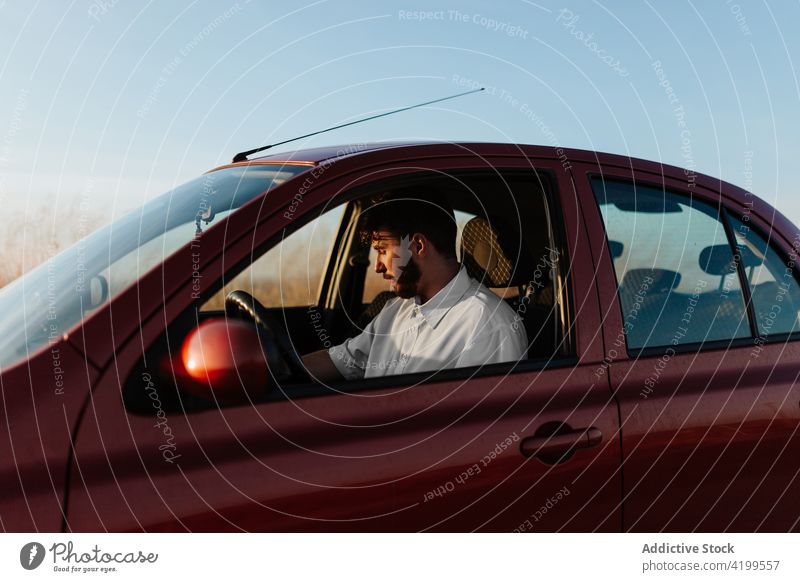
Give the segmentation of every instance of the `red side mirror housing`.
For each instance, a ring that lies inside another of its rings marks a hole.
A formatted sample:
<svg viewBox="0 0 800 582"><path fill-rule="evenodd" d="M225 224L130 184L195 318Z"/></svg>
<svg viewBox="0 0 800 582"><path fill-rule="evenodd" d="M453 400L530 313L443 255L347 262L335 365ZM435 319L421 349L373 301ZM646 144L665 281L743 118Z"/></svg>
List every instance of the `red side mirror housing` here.
<svg viewBox="0 0 800 582"><path fill-rule="evenodd" d="M240 320L221 318L214 318L205 321L187 335L182 346L181 359L187 375L187 381L181 383L181 387L194 396L223 403L237 403L260 399L265 395L269 377L269 369L254 325Z"/></svg>

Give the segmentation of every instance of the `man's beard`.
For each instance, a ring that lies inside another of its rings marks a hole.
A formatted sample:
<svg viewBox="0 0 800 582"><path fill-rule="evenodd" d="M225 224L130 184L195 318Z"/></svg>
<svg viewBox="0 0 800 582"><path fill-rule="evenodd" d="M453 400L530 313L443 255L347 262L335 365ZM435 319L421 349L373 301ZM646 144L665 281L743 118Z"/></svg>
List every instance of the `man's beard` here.
<svg viewBox="0 0 800 582"><path fill-rule="evenodd" d="M394 290L398 296L404 299L408 299L417 295L417 288L419 280L421 276L421 272L412 257L395 280Z"/></svg>

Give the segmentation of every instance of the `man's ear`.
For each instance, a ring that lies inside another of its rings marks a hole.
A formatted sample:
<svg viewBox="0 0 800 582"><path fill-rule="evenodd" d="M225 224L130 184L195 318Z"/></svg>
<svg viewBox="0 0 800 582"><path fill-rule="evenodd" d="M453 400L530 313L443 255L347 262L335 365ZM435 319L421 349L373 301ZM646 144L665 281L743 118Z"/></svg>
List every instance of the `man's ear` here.
<svg viewBox="0 0 800 582"><path fill-rule="evenodd" d="M427 255L431 247L429 242L425 235L420 233L413 233L411 240L411 248L413 253L418 256L423 257Z"/></svg>

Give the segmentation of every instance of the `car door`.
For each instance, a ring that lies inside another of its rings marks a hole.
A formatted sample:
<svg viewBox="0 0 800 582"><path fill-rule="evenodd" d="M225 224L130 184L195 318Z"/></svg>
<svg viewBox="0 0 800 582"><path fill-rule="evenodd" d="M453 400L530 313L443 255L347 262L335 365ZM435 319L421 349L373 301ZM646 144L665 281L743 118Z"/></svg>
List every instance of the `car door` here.
<svg viewBox="0 0 800 582"><path fill-rule="evenodd" d="M432 378L403 376L350 385L292 387L273 400L241 406L170 410L153 395L152 375L139 366L143 348L164 334L165 313L176 313L174 304L142 324L142 333L120 349L116 366L101 380L83 420L76 447L68 519L71 530L124 530L373 531L377 530L618 531L621 527L618 416L602 366L600 315L586 233L570 175L552 160L515 157L492 160L491 166L476 156L415 160L414 171L476 166L529 168L551 176L554 209L563 257L559 267L564 283L563 309L570 312L571 350L561 357L481 370L457 371ZM252 232L225 247L225 255L204 266L202 284L211 290L231 265L240 264L254 249L275 242L287 224L278 210L293 194L284 189L273 194L273 217L249 222ZM373 179L353 173L337 176L335 168L326 170L328 181L305 193L298 215L318 213L344 186ZM145 413L131 412L122 403L123 383L151 400ZM380 169L387 173L408 172L405 159ZM372 167L368 176L381 174Z"/></svg>
<svg viewBox="0 0 800 582"><path fill-rule="evenodd" d="M607 165L576 166L594 254L598 257L598 280L604 317L608 370L621 413L624 484L625 531L783 531L796 529L800 438L797 432L799 391L796 384L800 346L791 338L798 312L777 290L783 281L797 295L794 271L785 264L776 265L777 252L767 261L769 245L757 239L757 230L772 231L758 214L769 209L740 193L737 198L721 197L711 182L691 174L635 170ZM764 329L771 312L785 308L774 330Z"/></svg>

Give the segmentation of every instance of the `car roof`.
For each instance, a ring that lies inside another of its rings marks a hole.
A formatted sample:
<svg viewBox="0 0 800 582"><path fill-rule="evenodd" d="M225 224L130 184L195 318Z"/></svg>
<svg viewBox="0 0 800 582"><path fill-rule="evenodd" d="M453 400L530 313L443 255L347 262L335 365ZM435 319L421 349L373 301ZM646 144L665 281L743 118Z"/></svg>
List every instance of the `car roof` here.
<svg viewBox="0 0 800 582"><path fill-rule="evenodd" d="M407 141L384 141L386 142L354 143L289 150L222 166L217 169L258 164L325 165L362 156L376 162L442 156L468 156L490 157L494 156L523 157L535 159L561 160L565 168L572 163L584 162L592 165L611 166L685 180L690 177L691 181L739 204L751 206L755 200L764 215L768 214L784 228L793 233L800 232L790 221L772 206L740 187L717 178L687 169L655 161L611 153L554 146L489 142Z"/></svg>
<svg viewBox="0 0 800 582"><path fill-rule="evenodd" d="M566 154L568 158L577 161L597 161L601 158L617 158L621 160L630 160L635 158L585 150L528 144L517 144L494 142L453 142L452 141L393 141L362 143L354 143L289 150L252 159L251 161L268 162L288 161L320 164L333 160L375 152L377 150L407 150L410 155L414 151L447 154L460 153L470 153L479 155L490 154L506 154L511 153L535 157L554 157Z"/></svg>
<svg viewBox="0 0 800 582"><path fill-rule="evenodd" d="M692 170L641 158L604 152L554 146L492 142L405 141L384 141L386 142L354 143L288 150L225 166L253 163L283 163L317 165L326 164L359 156L375 156L392 149L391 155L396 159L411 158L422 156L456 156L460 155L493 156L520 156L543 159L561 159L566 163L581 162L647 171L668 176L685 178L690 175L697 183L718 191L725 190L727 194L737 198L748 193L740 187Z"/></svg>

